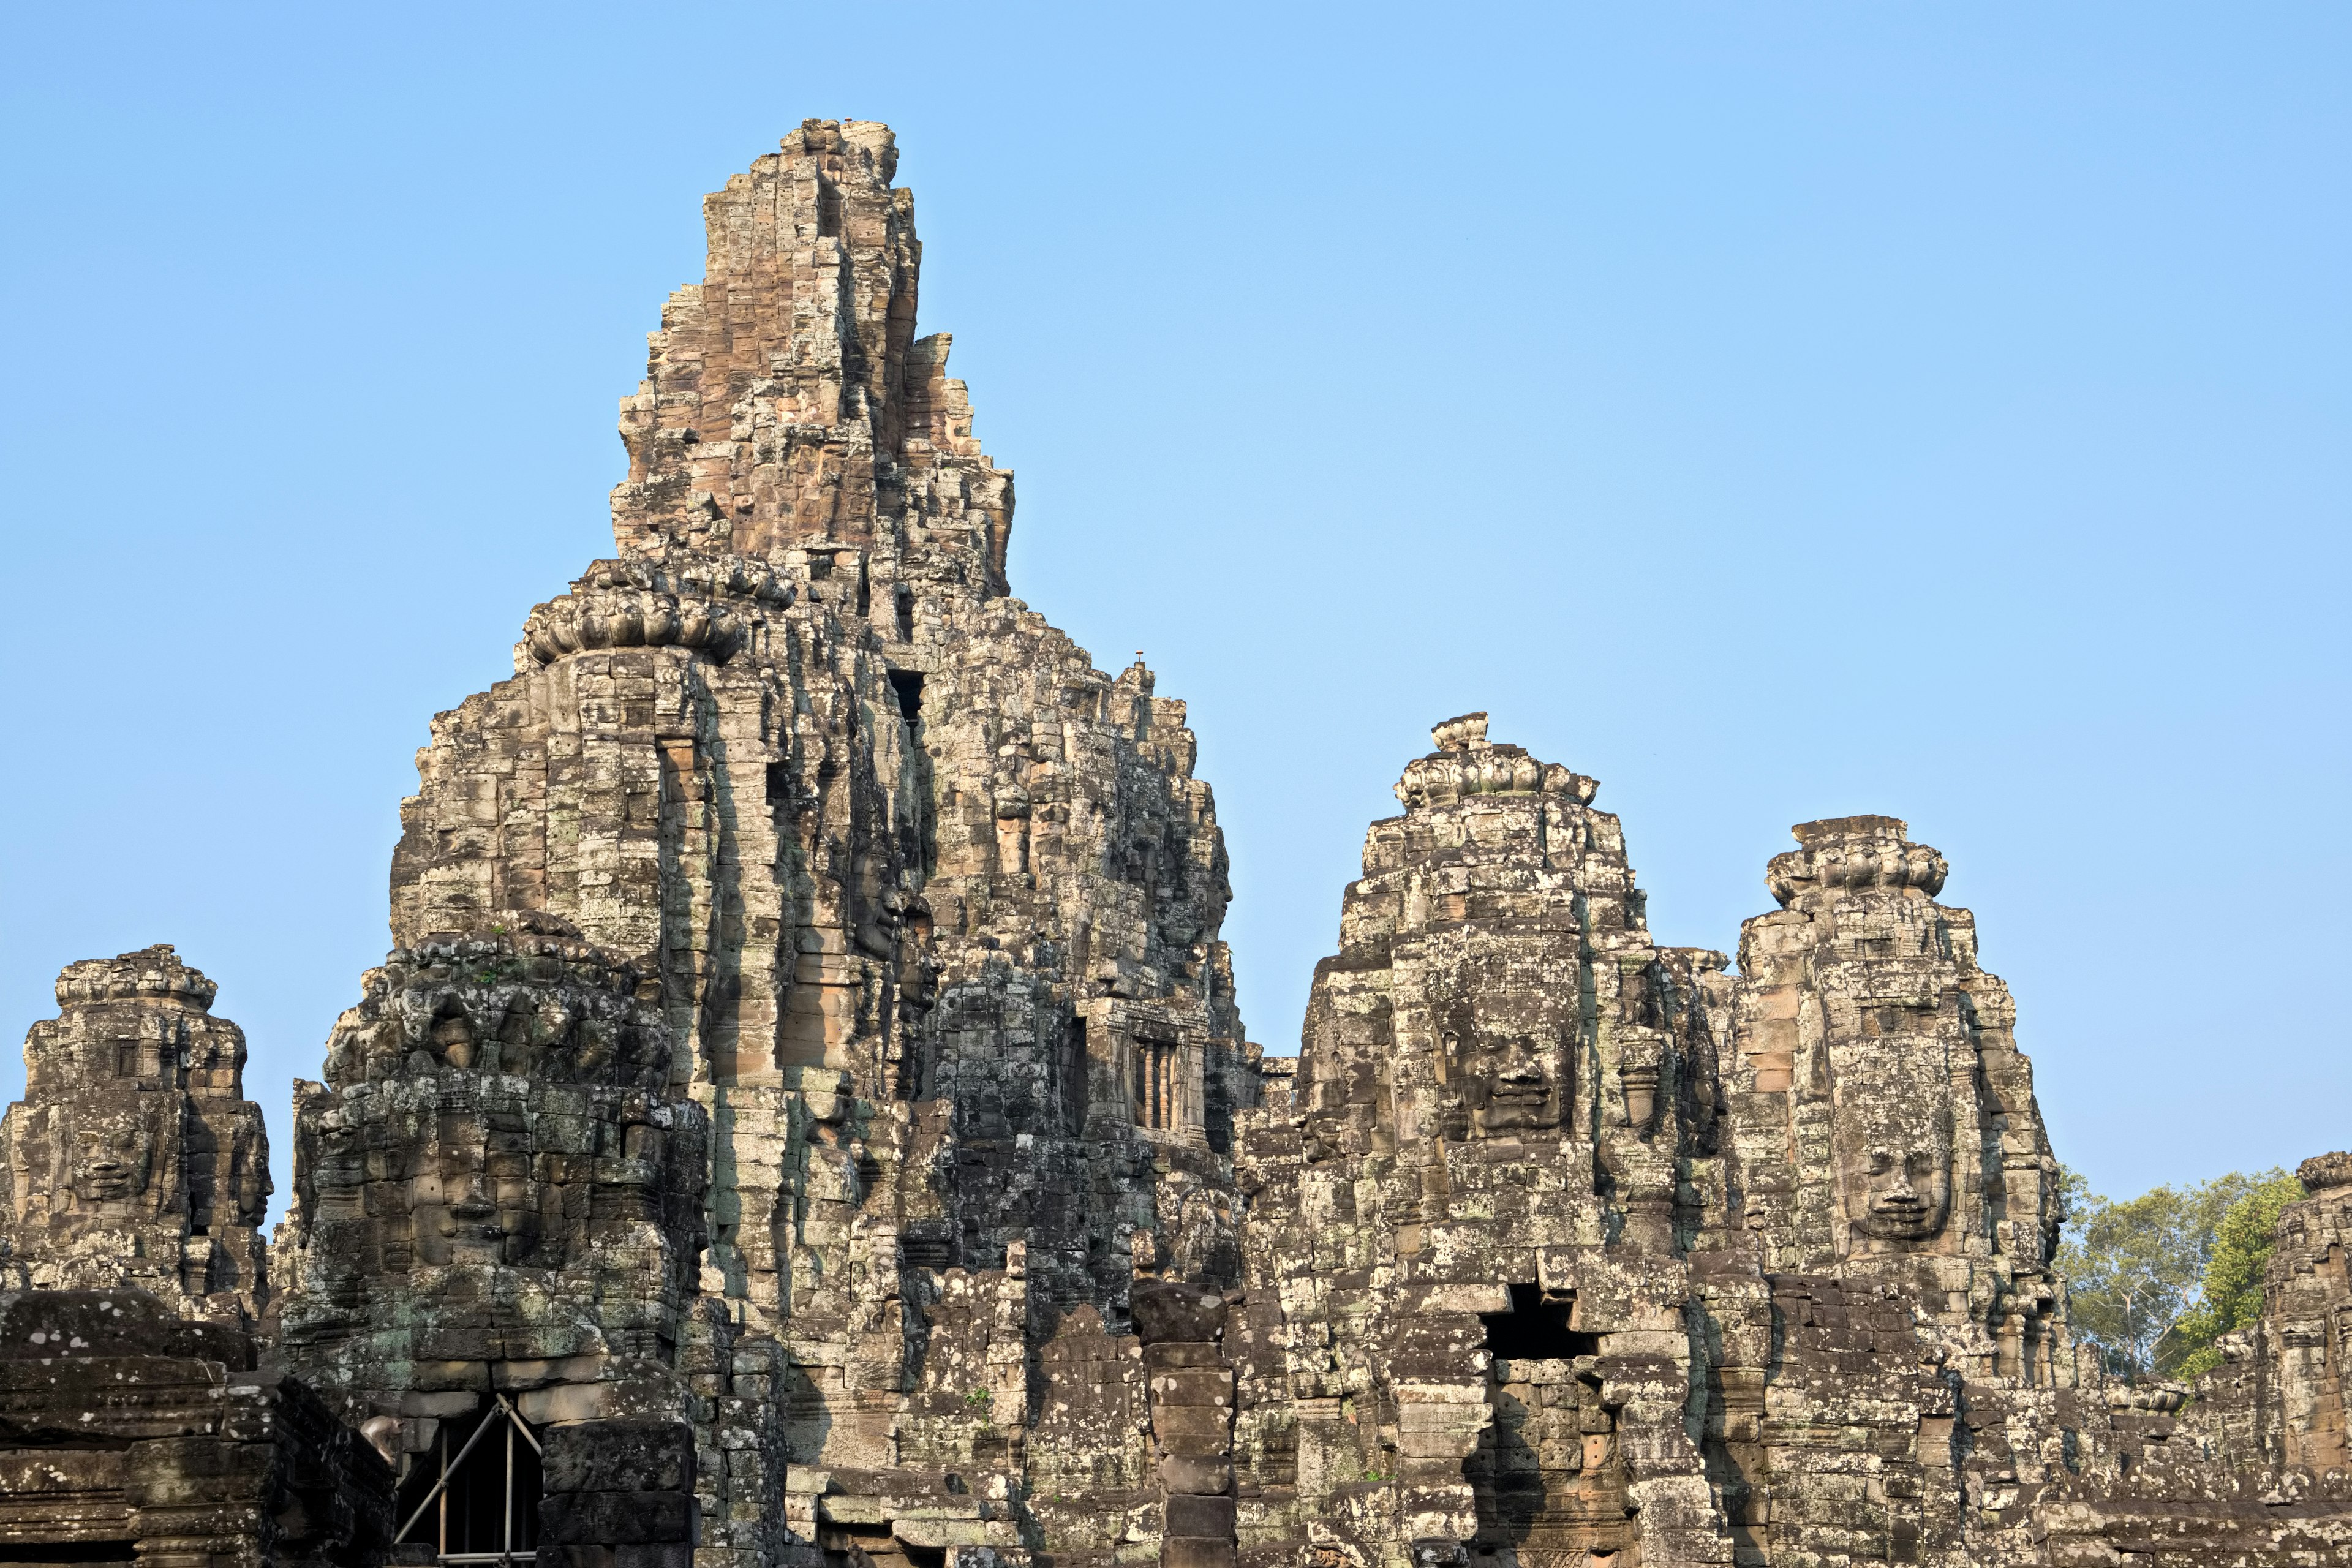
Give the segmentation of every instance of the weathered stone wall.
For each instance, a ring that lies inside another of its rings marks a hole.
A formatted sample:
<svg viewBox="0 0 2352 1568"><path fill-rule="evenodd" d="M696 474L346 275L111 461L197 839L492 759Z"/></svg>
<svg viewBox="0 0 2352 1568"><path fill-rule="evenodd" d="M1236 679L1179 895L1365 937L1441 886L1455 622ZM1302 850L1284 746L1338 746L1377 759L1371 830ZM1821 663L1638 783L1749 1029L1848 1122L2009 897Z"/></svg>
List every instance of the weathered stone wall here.
<svg viewBox="0 0 2352 1568"><path fill-rule="evenodd" d="M1340 952L1319 966L1294 1086L1279 1079L1239 1132L1244 1291L1230 1301L1223 1356L1235 1370L1234 1556L1253 1564L1914 1563L2269 1563L2347 1561L2352 1546L2340 1373L2352 1321L2342 1258L2351 1159L2306 1163L2311 1198L2283 1215L2263 1323L2197 1391L2109 1386L2069 1331L2063 1285L2049 1272L2059 1225L2055 1170L2005 987L1979 966L1969 914L1936 902L1946 863L1889 817L1806 823L1767 876L1780 910L1747 922L1736 976L1719 955L1652 944L1615 819L1591 809L1592 782L1486 740L1484 714L1437 726L1438 751L1406 768L1403 816L1375 824L1342 908Z"/></svg>
<svg viewBox="0 0 2352 1568"><path fill-rule="evenodd" d="M0 1559L20 1563L166 1563L192 1568L370 1568L383 1561L392 1531L392 1476L376 1453L300 1384L257 1369L253 1341L238 1324L181 1319L176 1304L133 1287L50 1289L0 1292Z"/></svg>
<svg viewBox="0 0 2352 1568"><path fill-rule="evenodd" d="M2266 1564L2352 1562L2344 1372L2352 1349L2352 1155L2322 1156L2281 1220L2261 1321L2197 1388L2111 1385L2074 1343L2052 1259L2063 1215L2010 994L1979 962L1969 913L1937 902L1947 865L1890 816L1808 822L1766 875L1777 909L1745 923L1738 958L1654 942L1622 831L1590 779L1488 737L1483 713L1445 721L1370 830L1292 1062L1245 1041L1222 938L1227 863L1186 714L1140 661L1112 675L1008 592L1013 480L980 450L944 337L914 335L920 249L886 127L811 121L706 203L706 277L671 298L621 424L631 470L612 498L616 552L527 616L511 678L435 718L391 872L392 952L331 1035L321 1082L296 1086L296 1192L263 1270L266 1145L237 1083L244 1041L167 947L70 968L27 1045L28 1098L0 1121L0 1557L187 1563L423 1562L488 1537L555 1568L1189 1568Z"/></svg>

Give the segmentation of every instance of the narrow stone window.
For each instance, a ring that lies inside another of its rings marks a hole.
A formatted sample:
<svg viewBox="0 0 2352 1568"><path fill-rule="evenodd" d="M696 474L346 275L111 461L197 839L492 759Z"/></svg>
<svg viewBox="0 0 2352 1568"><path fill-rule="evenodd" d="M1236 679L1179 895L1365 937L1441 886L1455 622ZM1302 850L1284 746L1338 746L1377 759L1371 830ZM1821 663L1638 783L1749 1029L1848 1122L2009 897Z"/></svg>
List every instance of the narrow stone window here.
<svg viewBox="0 0 2352 1568"><path fill-rule="evenodd" d="M1072 1017L1067 1034L1062 1090L1066 1131L1074 1137L1084 1134L1087 1108L1088 1088L1088 1059L1087 1021L1083 1015Z"/></svg>
<svg viewBox="0 0 2352 1568"><path fill-rule="evenodd" d="M1132 1048L1133 1085L1136 1124L1154 1130L1166 1130L1178 1125L1178 1047L1171 1042L1137 1040Z"/></svg>

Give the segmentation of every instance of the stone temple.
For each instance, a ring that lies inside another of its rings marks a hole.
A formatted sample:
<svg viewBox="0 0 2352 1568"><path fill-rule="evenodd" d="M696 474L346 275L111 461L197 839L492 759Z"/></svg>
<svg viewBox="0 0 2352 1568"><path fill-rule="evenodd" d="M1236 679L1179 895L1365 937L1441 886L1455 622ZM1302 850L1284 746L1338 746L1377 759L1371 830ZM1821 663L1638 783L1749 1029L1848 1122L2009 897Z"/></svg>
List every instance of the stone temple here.
<svg viewBox="0 0 2352 1568"><path fill-rule="evenodd" d="M526 616L510 678L435 719L391 872L391 942L293 1094L294 1188L266 1247L267 1142L212 983L165 947L71 965L26 1042L27 1097L0 1121L0 1562L165 1564L538 1563L567 1568L1429 1568L2352 1563L2345 1365L2352 1352L2352 1154L2320 1155L2281 1219L2262 1320L2195 1388L2111 1381L2075 1338L2052 1258L2063 1214L2009 992L1980 963L1969 913L1937 902L1947 864L1892 816L1802 823L1736 954L1661 946L1596 782L1451 718L1370 830L1293 1059L1245 1037L1223 940L1226 855L1185 713L1140 662L1112 675L1009 592L1013 478L982 453L945 335L916 335L919 244L885 126L810 121L706 202L708 271L667 301L641 388L624 403L614 552Z"/></svg>

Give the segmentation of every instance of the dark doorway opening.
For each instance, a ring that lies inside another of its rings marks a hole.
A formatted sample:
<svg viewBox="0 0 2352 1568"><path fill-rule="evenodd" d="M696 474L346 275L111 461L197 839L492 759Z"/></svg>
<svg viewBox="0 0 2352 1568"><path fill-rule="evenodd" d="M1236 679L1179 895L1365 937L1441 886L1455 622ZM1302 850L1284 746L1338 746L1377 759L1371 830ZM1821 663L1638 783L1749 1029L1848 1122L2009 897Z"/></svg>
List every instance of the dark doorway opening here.
<svg viewBox="0 0 2352 1568"><path fill-rule="evenodd" d="M1566 1359L1600 1353L1600 1335L1569 1329L1570 1305L1567 1300L1547 1301L1538 1284L1530 1283L1509 1284L1510 1310L1481 1316L1486 1349L1498 1359Z"/></svg>
<svg viewBox="0 0 2352 1568"><path fill-rule="evenodd" d="M909 724L917 722L921 714L924 678L922 672L894 670L889 673L889 679L896 694L900 716Z"/></svg>
<svg viewBox="0 0 2352 1568"><path fill-rule="evenodd" d="M477 1414L441 1421L430 1451L412 1458L398 1491L399 1542L430 1543L442 1563L535 1562L539 1504L544 1492L539 1439L502 1397Z"/></svg>

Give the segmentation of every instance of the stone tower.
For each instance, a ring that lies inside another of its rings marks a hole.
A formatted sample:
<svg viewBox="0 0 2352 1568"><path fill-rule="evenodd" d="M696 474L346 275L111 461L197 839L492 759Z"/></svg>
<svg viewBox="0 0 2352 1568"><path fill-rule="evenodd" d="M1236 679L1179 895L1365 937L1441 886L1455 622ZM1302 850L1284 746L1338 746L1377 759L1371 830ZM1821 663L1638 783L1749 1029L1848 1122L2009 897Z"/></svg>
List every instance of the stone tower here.
<svg viewBox="0 0 2352 1568"><path fill-rule="evenodd" d="M869 1557L959 1530L1011 1546L1022 1531L986 1492L1022 1487L1057 1331L1123 1330L1138 1257L1211 1280L1237 1269L1231 1131L1258 1093L1219 928L1228 894L1224 852L1181 703L1160 698L1142 661L1113 677L1006 591L1012 480L980 451L944 336L914 335L919 249L887 127L811 121L706 203L708 271L666 306L642 389L622 405L631 473L612 497L617 552L528 616L511 679L436 718L391 873L393 952L331 1041L324 1083L298 1089L296 1188L278 1258L284 1354L418 1478L508 1405L547 1446L550 1548L601 1540L607 1448L663 1452L664 1533L764 1563L859 1536ZM792 1489L800 1466L818 1496L854 1472L866 1499L836 1527Z"/></svg>
<svg viewBox="0 0 2352 1568"><path fill-rule="evenodd" d="M259 1318L268 1293L258 1228L270 1191L268 1143L260 1109L242 1097L247 1043L237 1025L210 1014L217 985L163 944L135 952L68 965L55 984L59 1016L35 1024L26 1039L26 1098L0 1118L0 1281L16 1288L146 1289L187 1317L245 1325Z"/></svg>
<svg viewBox="0 0 2352 1568"><path fill-rule="evenodd" d="M2351 1563L2352 1154L2307 1160L2277 1226L2260 1310L2197 1386L2113 1381L2075 1340L2054 1259L2061 1187L2006 987L1979 964L1971 915L1940 901L1947 862L1887 816L1807 822L1766 873L1776 909L1745 922L1738 958L1655 942L1621 829L1590 779L1493 738L1477 712L1437 724L1342 897L1338 951L1317 968L1299 1058L1267 1061L1243 1037L1224 944L1225 853L1183 710L1138 663L1112 676L1008 593L1012 480L980 451L943 338L915 335L919 248L885 127L811 121L707 202L707 275L671 298L622 425L630 476L612 495L616 551L526 617L511 677L435 719L391 872L391 945L295 1094L295 1193L264 1272L256 1226L268 1188L259 1112L241 1099L242 1037L168 947L69 967L27 1044L28 1094L0 1126L0 1559L346 1567L530 1560L551 1568L2192 1568Z"/></svg>
<svg viewBox="0 0 2352 1568"><path fill-rule="evenodd" d="M2061 1216L2053 1160L2004 986L1979 965L1969 913L1937 902L1948 867L1891 816L1808 822L1767 873L1779 910L1746 922L1736 974L1720 954L1654 944L1615 819L1592 808L1593 782L1490 740L1480 714L1444 721L1397 787L1404 815L1371 825L1361 878L1343 895L1339 951L1318 967L1296 1074L1272 1073L1265 1109L1242 1119L1243 1289L1226 1298L1214 1346L1173 1347L1227 1380L1231 1502L1223 1542L1176 1540L1177 1521L1213 1517L1171 1499L1163 1560L1546 1568L1591 1564L2112 1563L2123 1549L2166 1565L2352 1561L2338 1329L2352 1321L2339 1246L2352 1160L2307 1162L2308 1200L2283 1215L2263 1321L2184 1415L2185 1388L2112 1386L2074 1341L2052 1258Z"/></svg>
<svg viewBox="0 0 2352 1568"><path fill-rule="evenodd" d="M1351 1563L1403 1563L1426 1553L1531 1563L1730 1563L1732 1551L1685 1416L1698 1352L1687 1331L1688 1243L1704 1218L1690 1173L1717 1154L1717 1033L1727 999L1722 955L1655 944L1616 818L1594 808L1595 781L1488 739L1484 713L1438 724L1433 752L1409 764L1396 790L1404 814L1371 825L1360 879L1342 899L1339 952L1318 965L1293 1089L1245 1122L1241 1175L1248 1198L1244 1327L1225 1332L1242 1388L1235 1441L1240 1546L1251 1561L1313 1548Z"/></svg>

